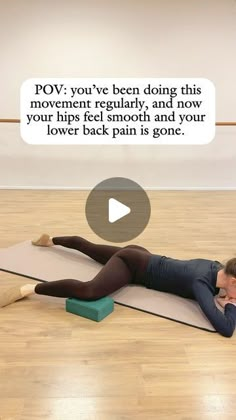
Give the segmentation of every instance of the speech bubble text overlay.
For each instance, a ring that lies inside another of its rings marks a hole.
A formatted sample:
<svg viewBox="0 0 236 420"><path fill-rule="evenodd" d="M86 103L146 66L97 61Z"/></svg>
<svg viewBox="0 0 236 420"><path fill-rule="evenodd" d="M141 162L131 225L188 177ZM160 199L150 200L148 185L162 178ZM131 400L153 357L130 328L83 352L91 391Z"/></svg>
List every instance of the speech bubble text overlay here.
<svg viewBox="0 0 236 420"><path fill-rule="evenodd" d="M150 144L169 145L206 144L212 141L215 135L215 87L210 80L202 78L155 78L130 79L113 78L82 78L78 79L70 78L27 79L21 86L21 135L24 141L30 144L59 145L66 144L78 144L82 145L97 144L111 145L116 144Z"/></svg>

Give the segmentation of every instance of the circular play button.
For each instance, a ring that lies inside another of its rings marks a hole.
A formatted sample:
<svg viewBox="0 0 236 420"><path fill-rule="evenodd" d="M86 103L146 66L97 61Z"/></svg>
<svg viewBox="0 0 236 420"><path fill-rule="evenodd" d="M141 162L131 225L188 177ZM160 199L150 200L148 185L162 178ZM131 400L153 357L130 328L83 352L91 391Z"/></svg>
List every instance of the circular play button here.
<svg viewBox="0 0 236 420"><path fill-rule="evenodd" d="M89 225L94 232L101 238L111 242L126 242L132 240L140 234L148 224L151 212L150 202L146 193L139 184L129 179L118 177L107 179L96 185L89 195L86 204L86 217Z"/></svg>

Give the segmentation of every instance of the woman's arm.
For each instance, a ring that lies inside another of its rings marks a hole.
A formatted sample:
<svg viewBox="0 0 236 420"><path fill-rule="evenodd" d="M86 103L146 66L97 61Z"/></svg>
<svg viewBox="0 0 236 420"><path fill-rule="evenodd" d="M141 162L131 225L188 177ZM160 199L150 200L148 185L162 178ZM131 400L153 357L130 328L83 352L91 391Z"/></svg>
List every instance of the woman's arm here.
<svg viewBox="0 0 236 420"><path fill-rule="evenodd" d="M217 332L226 337L231 337L234 333L236 322L236 306L232 304L228 303L225 306L225 310L223 314L216 306L213 295L207 284L204 279L197 279L193 286L193 290L196 301L198 302L203 312L216 330Z"/></svg>

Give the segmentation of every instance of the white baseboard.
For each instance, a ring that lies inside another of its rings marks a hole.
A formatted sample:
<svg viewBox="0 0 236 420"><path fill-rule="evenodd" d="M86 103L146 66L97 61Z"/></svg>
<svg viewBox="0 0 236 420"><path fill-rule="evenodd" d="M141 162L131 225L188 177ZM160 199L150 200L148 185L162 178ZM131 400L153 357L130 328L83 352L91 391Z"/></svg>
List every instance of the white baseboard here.
<svg viewBox="0 0 236 420"><path fill-rule="evenodd" d="M8 186L0 185L0 190L49 190L82 191L88 191L92 190L95 186L81 187L74 187L52 186ZM179 187L146 187L142 185L142 188L147 191L236 191L236 186L234 187Z"/></svg>

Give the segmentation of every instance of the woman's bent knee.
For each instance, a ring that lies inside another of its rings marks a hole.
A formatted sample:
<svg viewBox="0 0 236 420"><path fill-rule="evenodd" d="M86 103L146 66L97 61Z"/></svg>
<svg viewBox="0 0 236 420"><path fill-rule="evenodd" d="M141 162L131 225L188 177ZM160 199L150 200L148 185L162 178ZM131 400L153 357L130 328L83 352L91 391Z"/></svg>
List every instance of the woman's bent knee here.
<svg viewBox="0 0 236 420"><path fill-rule="evenodd" d="M74 290L74 296L72 297L77 298L83 300L95 300L101 297L95 293L95 291L92 285L92 281L88 281L81 284L77 284Z"/></svg>

